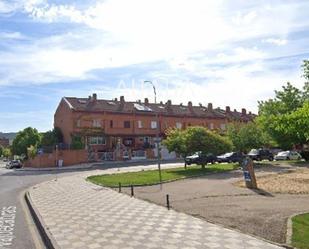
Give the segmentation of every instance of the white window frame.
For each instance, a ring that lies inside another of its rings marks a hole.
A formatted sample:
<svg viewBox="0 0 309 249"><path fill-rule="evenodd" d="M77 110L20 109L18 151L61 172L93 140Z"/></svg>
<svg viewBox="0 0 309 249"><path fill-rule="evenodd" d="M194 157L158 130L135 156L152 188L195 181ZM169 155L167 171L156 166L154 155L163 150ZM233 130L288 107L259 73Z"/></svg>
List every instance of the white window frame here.
<svg viewBox="0 0 309 249"><path fill-rule="evenodd" d="M101 121L99 120L93 120L93 127L101 127Z"/></svg>
<svg viewBox="0 0 309 249"><path fill-rule="evenodd" d="M81 127L81 121L82 120L78 119L76 125L78 126L76 127Z"/></svg>
<svg viewBox="0 0 309 249"><path fill-rule="evenodd" d="M106 145L106 138L103 136L92 136L90 137L89 138L89 144L92 145Z"/></svg>
<svg viewBox="0 0 309 249"><path fill-rule="evenodd" d="M143 122L140 120L138 120L137 123L137 125L139 129L143 128Z"/></svg>
<svg viewBox="0 0 309 249"><path fill-rule="evenodd" d="M157 121L151 121L151 129L157 129L158 126Z"/></svg>
<svg viewBox="0 0 309 249"><path fill-rule="evenodd" d="M226 130L226 124L225 123L221 123L220 126L221 131L222 130Z"/></svg>
<svg viewBox="0 0 309 249"><path fill-rule="evenodd" d="M212 130L214 129L214 123L210 123L209 126L211 131Z"/></svg>
<svg viewBox="0 0 309 249"><path fill-rule="evenodd" d="M182 127L182 123L180 122L176 122L176 127L177 129L181 129Z"/></svg>

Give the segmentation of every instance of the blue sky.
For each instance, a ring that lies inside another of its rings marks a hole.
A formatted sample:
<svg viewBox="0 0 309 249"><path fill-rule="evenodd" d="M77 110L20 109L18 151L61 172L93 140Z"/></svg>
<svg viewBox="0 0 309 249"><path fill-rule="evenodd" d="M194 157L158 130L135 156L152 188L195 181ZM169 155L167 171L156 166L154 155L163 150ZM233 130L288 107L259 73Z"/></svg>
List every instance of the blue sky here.
<svg viewBox="0 0 309 249"><path fill-rule="evenodd" d="M152 87L142 82L151 79L157 86L158 100L166 101L170 98L173 103L186 103L191 100L194 104L211 102L216 106L224 107L229 104L233 110L244 107L257 113L257 101L272 97L275 90L288 81L299 87L303 84L300 67L304 59L309 59L309 2L305 0L264 1L220 0L97 0L86 1L38 0L0 0L0 131L6 132L19 130L31 125L43 132L53 127L53 115L62 96L86 97L94 92L101 98L110 99L124 95L127 100L133 100L148 98L153 99Z"/></svg>

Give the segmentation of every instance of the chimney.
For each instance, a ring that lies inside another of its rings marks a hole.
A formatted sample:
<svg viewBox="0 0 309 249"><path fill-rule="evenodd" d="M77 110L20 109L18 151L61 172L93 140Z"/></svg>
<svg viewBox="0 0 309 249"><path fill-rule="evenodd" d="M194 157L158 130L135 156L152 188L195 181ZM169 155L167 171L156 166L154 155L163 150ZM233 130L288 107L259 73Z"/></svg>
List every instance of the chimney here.
<svg viewBox="0 0 309 249"><path fill-rule="evenodd" d="M149 103L149 102L148 98L145 98L144 101L145 105L148 105Z"/></svg>
<svg viewBox="0 0 309 249"><path fill-rule="evenodd" d="M120 96L120 102L123 104L125 101L124 96Z"/></svg>
<svg viewBox="0 0 309 249"><path fill-rule="evenodd" d="M249 115L252 115L252 113L253 112L249 111Z"/></svg>
<svg viewBox="0 0 309 249"><path fill-rule="evenodd" d="M164 102L160 101L160 105L163 105L163 103Z"/></svg>
<svg viewBox="0 0 309 249"><path fill-rule="evenodd" d="M230 113L231 109L230 111L230 106L226 106L226 112L229 113Z"/></svg>
<svg viewBox="0 0 309 249"><path fill-rule="evenodd" d="M92 98L93 101L96 101L97 99L97 94L95 93L93 93Z"/></svg>
<svg viewBox="0 0 309 249"><path fill-rule="evenodd" d="M116 102L119 100L116 98L113 100Z"/></svg>
<svg viewBox="0 0 309 249"><path fill-rule="evenodd" d="M166 104L166 105L170 107L172 104L171 100L168 100Z"/></svg>
<svg viewBox="0 0 309 249"><path fill-rule="evenodd" d="M191 101L188 102L188 107L190 111L193 111L193 106Z"/></svg>
<svg viewBox="0 0 309 249"><path fill-rule="evenodd" d="M242 114L245 115L246 115L246 109L244 108L242 108Z"/></svg>
<svg viewBox="0 0 309 249"><path fill-rule="evenodd" d="M213 110L213 106L212 103L208 103L208 110L211 111Z"/></svg>
<svg viewBox="0 0 309 249"><path fill-rule="evenodd" d="M236 108L235 110L234 108L234 112L237 112Z"/></svg>

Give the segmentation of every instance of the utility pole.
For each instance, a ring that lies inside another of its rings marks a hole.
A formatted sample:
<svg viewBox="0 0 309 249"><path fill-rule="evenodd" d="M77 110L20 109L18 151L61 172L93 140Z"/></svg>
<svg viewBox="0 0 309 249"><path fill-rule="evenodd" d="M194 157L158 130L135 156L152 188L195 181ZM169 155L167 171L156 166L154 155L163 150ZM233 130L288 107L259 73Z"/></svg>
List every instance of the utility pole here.
<svg viewBox="0 0 309 249"><path fill-rule="evenodd" d="M157 159L159 175L160 188L162 189L162 179L161 166L160 149L160 139L159 135L160 131L159 122L159 116L157 111L155 112L156 120L156 141L157 155ZM157 104L156 99L156 90L155 86L152 81L147 80L143 82L146 83L148 83L152 85L154 93L154 96L155 104Z"/></svg>

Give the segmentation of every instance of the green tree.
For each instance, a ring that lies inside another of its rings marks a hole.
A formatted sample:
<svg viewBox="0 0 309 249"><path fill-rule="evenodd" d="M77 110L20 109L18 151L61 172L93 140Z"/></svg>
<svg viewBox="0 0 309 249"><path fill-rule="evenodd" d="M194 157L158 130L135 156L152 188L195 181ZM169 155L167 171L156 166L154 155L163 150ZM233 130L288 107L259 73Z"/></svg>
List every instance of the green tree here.
<svg viewBox="0 0 309 249"><path fill-rule="evenodd" d="M281 132L287 137L293 137L293 140L294 144L304 144L309 143L309 101L306 101L303 106L299 108L295 111L289 114L284 115L280 118L282 123L280 127L279 125L280 132Z"/></svg>
<svg viewBox="0 0 309 249"><path fill-rule="evenodd" d="M83 149L85 147L84 142L83 142L81 137L76 135L73 135L72 138L71 148L75 150Z"/></svg>
<svg viewBox="0 0 309 249"><path fill-rule="evenodd" d="M3 156L7 158L10 158L12 154L10 148L4 148L3 151Z"/></svg>
<svg viewBox="0 0 309 249"><path fill-rule="evenodd" d="M3 154L3 149L4 149L2 145L0 145L0 158Z"/></svg>
<svg viewBox="0 0 309 249"><path fill-rule="evenodd" d="M203 127L197 127L189 127L186 131L186 145L190 154L200 151L205 154L210 153L217 155L220 154L224 153L231 150L232 148L232 144L227 138L213 132Z"/></svg>
<svg viewBox="0 0 309 249"><path fill-rule="evenodd" d="M173 151L178 154L182 156L182 157L186 157L188 154L188 149L186 145L185 136L185 132L184 130L176 129L171 129L167 131L167 137L163 142L163 143L167 148L170 152Z"/></svg>
<svg viewBox="0 0 309 249"><path fill-rule="evenodd" d="M37 155L37 148L35 146L31 145L31 146L27 148L28 157L33 158Z"/></svg>
<svg viewBox="0 0 309 249"><path fill-rule="evenodd" d="M63 135L60 129L61 128L55 127L54 129L46 132L42 134L41 145L44 146L53 146L55 145L63 142Z"/></svg>
<svg viewBox="0 0 309 249"><path fill-rule="evenodd" d="M182 156L186 156L194 153L200 151L204 154L212 153L216 155L224 153L231 150L233 144L225 137L223 137L218 134L214 133L203 127L190 127L187 129L182 131L177 129L169 131L166 139L164 142L170 152L174 151L182 155ZM203 164L202 167L206 167Z"/></svg>
<svg viewBox="0 0 309 249"><path fill-rule="evenodd" d="M303 76L306 81L302 90L299 89L293 86L289 83L279 91L275 91L276 94L274 99L259 102L259 114L257 121L264 131L268 133L277 144L284 149L290 149L293 145L306 143L303 134L302 125L297 125L306 122L305 120L292 120L296 117L302 119L307 118L302 113L303 108L306 109L309 93L309 61L304 61L302 67L304 72ZM301 130L294 130L299 129Z"/></svg>
<svg viewBox="0 0 309 249"><path fill-rule="evenodd" d="M303 69L303 77L304 77L306 81L305 80L305 84L303 88L303 99L304 101L308 101L309 99L309 60L304 60L302 67Z"/></svg>
<svg viewBox="0 0 309 249"><path fill-rule="evenodd" d="M233 149L237 151L246 152L253 148L259 148L265 146L274 145L272 141L271 143L271 139L255 122L251 122L246 124L240 123L233 123L228 125L227 130L227 135L232 142L233 144Z"/></svg>
<svg viewBox="0 0 309 249"><path fill-rule="evenodd" d="M27 155L27 148L31 146L32 145L36 147L40 144L41 140L41 136L37 130L37 129L30 127L28 127L18 133L13 141L12 147L12 151L14 155Z"/></svg>

